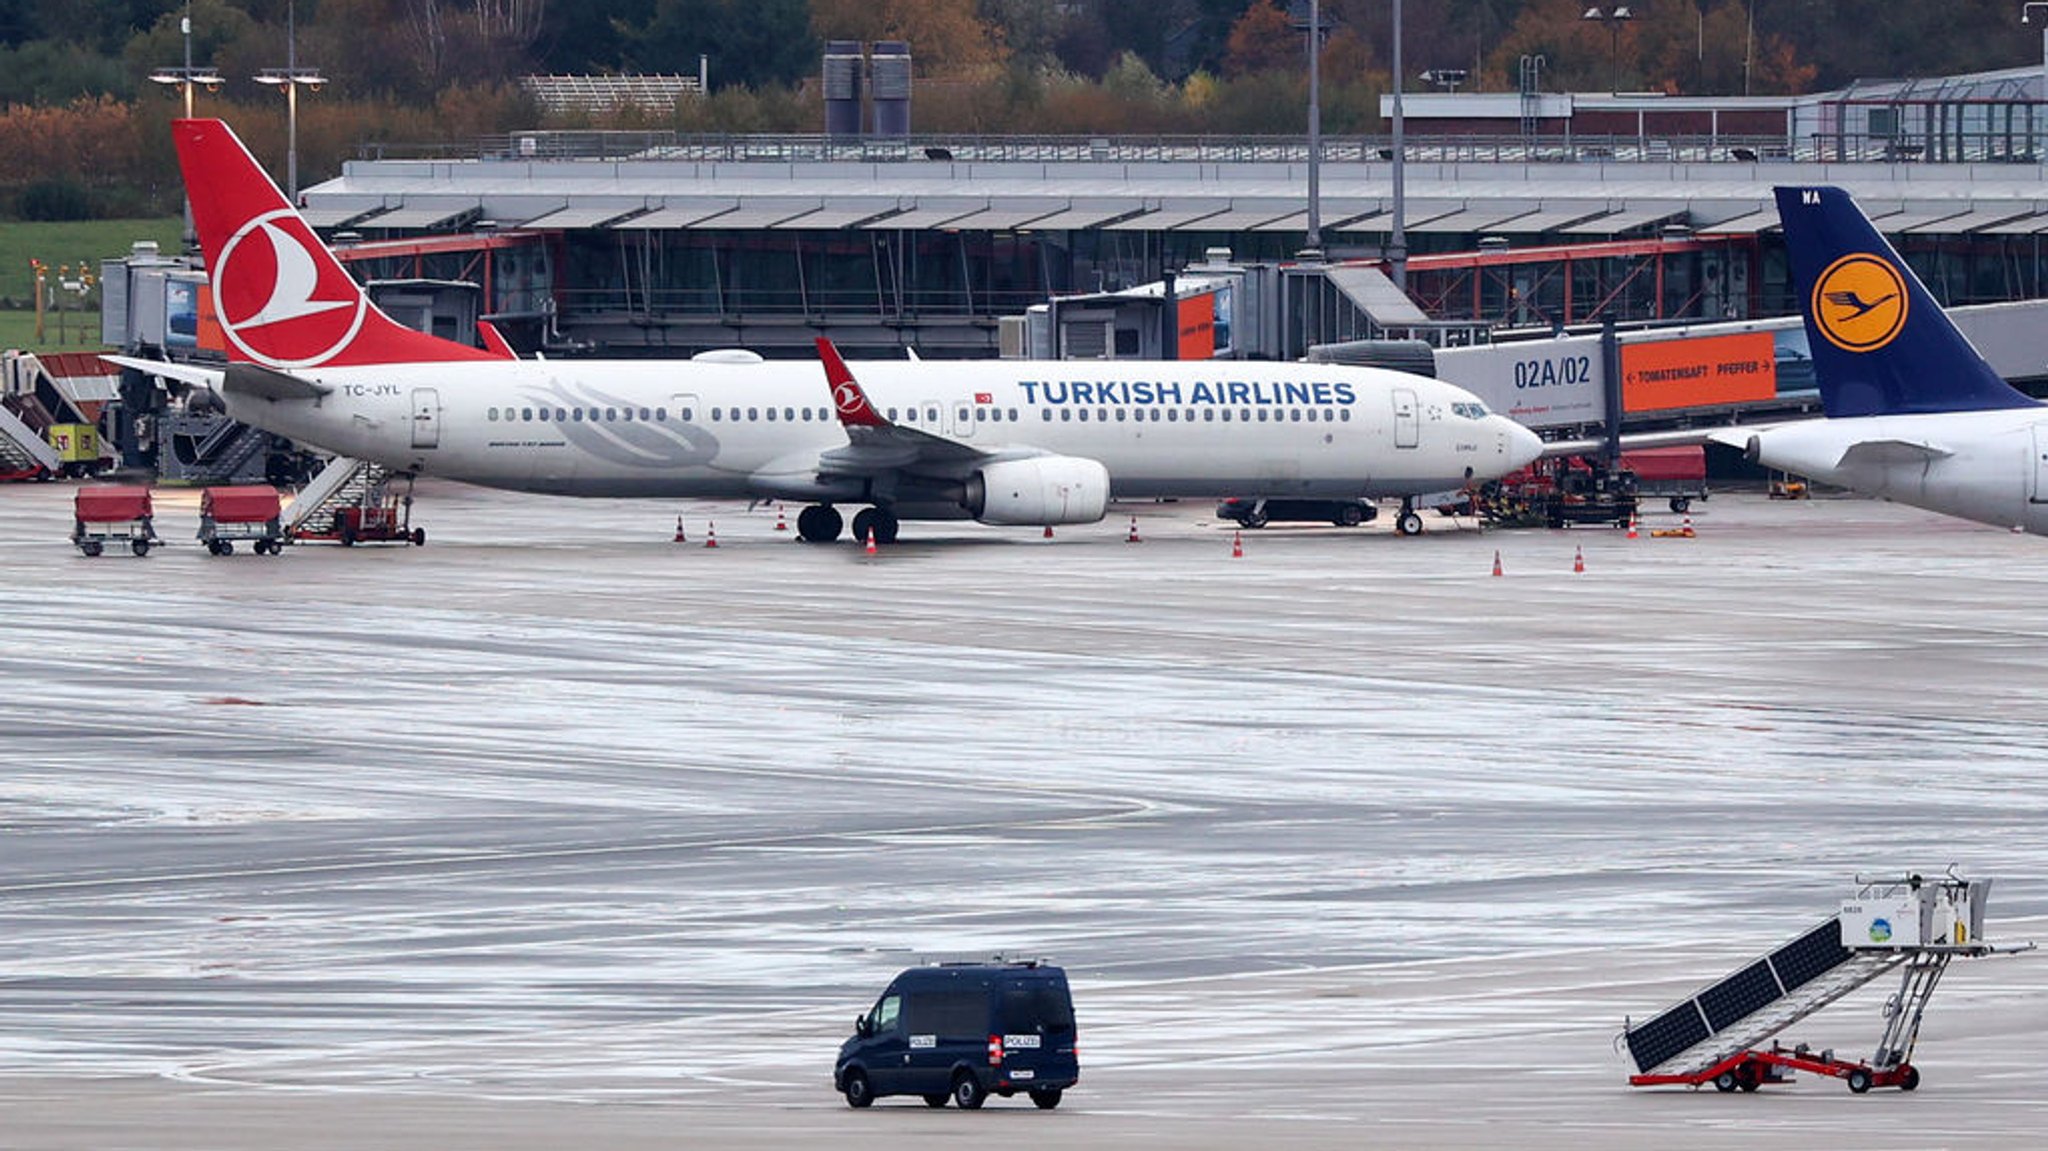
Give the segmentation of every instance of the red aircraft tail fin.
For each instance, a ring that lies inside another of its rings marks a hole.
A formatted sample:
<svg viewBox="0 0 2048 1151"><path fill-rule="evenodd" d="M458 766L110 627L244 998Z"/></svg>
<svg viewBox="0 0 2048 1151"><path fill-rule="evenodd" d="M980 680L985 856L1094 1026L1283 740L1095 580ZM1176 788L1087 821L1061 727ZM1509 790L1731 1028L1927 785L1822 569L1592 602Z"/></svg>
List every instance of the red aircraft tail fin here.
<svg viewBox="0 0 2048 1151"><path fill-rule="evenodd" d="M406 328L382 313L293 208L224 121L197 119L174 122L174 137L200 242L207 256L215 308L232 360L284 370L317 367L499 359L495 354Z"/></svg>

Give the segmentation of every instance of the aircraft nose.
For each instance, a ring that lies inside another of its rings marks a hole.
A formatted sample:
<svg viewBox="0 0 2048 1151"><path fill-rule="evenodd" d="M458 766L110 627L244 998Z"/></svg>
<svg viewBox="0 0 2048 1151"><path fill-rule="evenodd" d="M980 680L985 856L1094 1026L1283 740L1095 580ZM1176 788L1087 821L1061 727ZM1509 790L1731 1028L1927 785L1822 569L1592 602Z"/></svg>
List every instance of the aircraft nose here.
<svg viewBox="0 0 2048 1151"><path fill-rule="evenodd" d="M1537 434L1521 424L1506 417L1495 415L1495 419L1501 421L1507 442L1507 455L1511 471L1528 466L1543 456L1544 443Z"/></svg>

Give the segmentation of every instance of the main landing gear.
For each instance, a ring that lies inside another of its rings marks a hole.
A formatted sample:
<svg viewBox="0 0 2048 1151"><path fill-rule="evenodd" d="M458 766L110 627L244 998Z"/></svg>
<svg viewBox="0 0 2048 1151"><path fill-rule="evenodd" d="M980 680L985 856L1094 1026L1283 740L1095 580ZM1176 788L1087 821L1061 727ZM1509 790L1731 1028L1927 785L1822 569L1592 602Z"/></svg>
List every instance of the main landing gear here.
<svg viewBox="0 0 2048 1151"><path fill-rule="evenodd" d="M806 507L798 514L797 527L799 538L808 543L829 543L837 539L845 525L841 514L831 505L819 504ZM886 545L896 543L900 524L896 516L883 508L873 507L856 512L851 523L854 542L865 543L871 535L878 544Z"/></svg>
<svg viewBox="0 0 2048 1151"><path fill-rule="evenodd" d="M1402 499L1401 511L1394 525L1396 533L1403 536L1418 535L1424 530L1421 516L1415 510L1415 497L1407 496Z"/></svg>

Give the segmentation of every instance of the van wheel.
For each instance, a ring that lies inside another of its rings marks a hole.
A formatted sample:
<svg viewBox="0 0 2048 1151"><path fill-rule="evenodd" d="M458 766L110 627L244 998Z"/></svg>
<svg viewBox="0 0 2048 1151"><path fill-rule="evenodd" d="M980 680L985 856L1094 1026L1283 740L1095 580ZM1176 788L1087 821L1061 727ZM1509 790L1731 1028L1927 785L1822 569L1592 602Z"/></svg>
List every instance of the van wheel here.
<svg viewBox="0 0 2048 1151"><path fill-rule="evenodd" d="M1029 1091L1030 1097L1035 1106L1044 1110L1052 1110L1058 1106L1062 1098L1062 1088L1045 1088Z"/></svg>
<svg viewBox="0 0 2048 1151"><path fill-rule="evenodd" d="M986 1099L987 1091L973 1074L963 1071L956 1076L952 1090L952 1098L962 1110L975 1110L981 1108Z"/></svg>
<svg viewBox="0 0 2048 1151"><path fill-rule="evenodd" d="M842 1092L849 1106L856 1109L867 1108L873 1103L874 1099L868 1079L864 1072L858 1069L848 1070L843 1080Z"/></svg>
<svg viewBox="0 0 2048 1151"><path fill-rule="evenodd" d="M923 1095L922 1098L926 1106L933 1109L943 1109L952 1096L945 1093L932 1093Z"/></svg>
<svg viewBox="0 0 2048 1151"><path fill-rule="evenodd" d="M1668 502L1668 506L1673 513L1684 513L1689 511L1690 499L1685 497L1672 497Z"/></svg>

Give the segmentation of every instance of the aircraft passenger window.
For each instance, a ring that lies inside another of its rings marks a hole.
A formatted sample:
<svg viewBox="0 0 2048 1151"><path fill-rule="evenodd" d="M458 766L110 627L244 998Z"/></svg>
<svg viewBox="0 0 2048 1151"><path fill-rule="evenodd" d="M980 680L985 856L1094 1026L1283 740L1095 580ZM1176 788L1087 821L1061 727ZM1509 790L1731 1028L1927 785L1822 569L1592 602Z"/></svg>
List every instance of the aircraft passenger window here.
<svg viewBox="0 0 2048 1151"><path fill-rule="evenodd" d="M810 422L813 418L813 410L808 408L800 409L802 413L801 419L806 422Z"/></svg>
<svg viewBox="0 0 2048 1151"><path fill-rule="evenodd" d="M1084 422L1089 419L1089 412L1086 408L1078 410L1078 419Z"/></svg>
<svg viewBox="0 0 2048 1151"><path fill-rule="evenodd" d="M1203 414L1204 422L1214 422L1216 417L1215 409L1204 409Z"/></svg>
<svg viewBox="0 0 2048 1151"><path fill-rule="evenodd" d="M1166 412L1166 419L1170 422L1177 422L1179 414L1178 409L1168 409Z"/></svg>
<svg viewBox="0 0 2048 1151"><path fill-rule="evenodd" d="M617 410L613 408L606 408L604 411L604 417L607 422L616 422L617 418Z"/></svg>
<svg viewBox="0 0 2048 1151"><path fill-rule="evenodd" d="M592 422L599 422L601 418L601 409L595 408L589 409L589 420Z"/></svg>
<svg viewBox="0 0 2048 1151"><path fill-rule="evenodd" d="M963 424L971 421L970 411L968 408L962 407L957 409L956 415L958 422Z"/></svg>
<svg viewBox="0 0 2048 1151"><path fill-rule="evenodd" d="M498 418L498 409L494 407L488 409L487 414L487 420L495 422Z"/></svg>
<svg viewBox="0 0 2048 1151"><path fill-rule="evenodd" d="M521 417L524 422L532 422L534 418L533 409L529 408L521 409L522 414Z"/></svg>
<svg viewBox="0 0 2048 1151"><path fill-rule="evenodd" d="M1258 422L1267 422L1268 418L1268 411L1262 408L1258 410Z"/></svg>
<svg viewBox="0 0 2048 1151"><path fill-rule="evenodd" d="M1008 410L1008 420L1011 422L1017 422L1019 418L1018 410L1014 408Z"/></svg>
<svg viewBox="0 0 2048 1151"><path fill-rule="evenodd" d="M621 409L623 422L632 422L634 415L634 409L630 408ZM688 418L686 413L684 418Z"/></svg>
<svg viewBox="0 0 2048 1151"><path fill-rule="evenodd" d="M539 411L539 419L544 422L551 420L551 414L550 409L542 408Z"/></svg>
<svg viewBox="0 0 2048 1151"><path fill-rule="evenodd" d="M796 420L794 409L786 408L783 411L783 417L786 422Z"/></svg>
<svg viewBox="0 0 2048 1151"><path fill-rule="evenodd" d="M1231 422L1233 417L1232 409L1222 409L1221 417L1224 422Z"/></svg>
<svg viewBox="0 0 2048 1151"><path fill-rule="evenodd" d="M925 419L928 424L936 425L940 423L940 409L934 406L928 406L925 410Z"/></svg>
<svg viewBox="0 0 2048 1151"><path fill-rule="evenodd" d="M1045 422L1051 422L1052 418L1052 411L1049 407L1045 409L1041 409L1043 420Z"/></svg>
<svg viewBox="0 0 2048 1151"><path fill-rule="evenodd" d="M758 409L750 408L747 411L747 419L751 421L759 419Z"/></svg>
<svg viewBox="0 0 2048 1151"><path fill-rule="evenodd" d="M982 408L975 408L975 418L977 422L986 422L988 419L988 409Z"/></svg>
<svg viewBox="0 0 2048 1151"><path fill-rule="evenodd" d="M1349 422L1351 418L1351 412L1348 408L1341 410L1339 418L1345 422Z"/></svg>
<svg viewBox="0 0 2048 1151"><path fill-rule="evenodd" d="M1061 419L1063 422L1070 421L1073 417L1073 413L1072 409L1061 408Z"/></svg>
<svg viewBox="0 0 2048 1151"><path fill-rule="evenodd" d="M1241 422L1252 422L1252 409L1241 409L1239 418Z"/></svg>
<svg viewBox="0 0 2048 1151"><path fill-rule="evenodd" d="M766 417L769 421L775 421L777 417L776 414L776 409L772 407L765 409Z"/></svg>
<svg viewBox="0 0 2048 1151"><path fill-rule="evenodd" d="M714 407L713 409L710 409L710 417L713 422L719 422L722 418L722 410Z"/></svg>
<svg viewBox="0 0 2048 1151"><path fill-rule="evenodd" d="M556 422L566 422L569 418L566 410L558 408L555 411L555 418Z"/></svg>
<svg viewBox="0 0 2048 1151"><path fill-rule="evenodd" d="M1290 417L1293 422L1300 422L1302 419L1302 412L1298 409L1292 409L1290 412Z"/></svg>
<svg viewBox="0 0 2048 1151"><path fill-rule="evenodd" d="M903 412L903 421L909 423L917 423L917 410L913 408L907 409ZM889 418L893 420L897 418L896 409L891 408L889 414Z"/></svg>
<svg viewBox="0 0 2048 1151"><path fill-rule="evenodd" d="M1126 422L1127 416L1125 409L1120 408L1116 410L1116 418L1118 422Z"/></svg>

